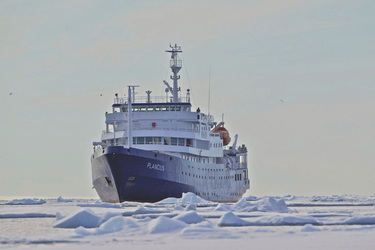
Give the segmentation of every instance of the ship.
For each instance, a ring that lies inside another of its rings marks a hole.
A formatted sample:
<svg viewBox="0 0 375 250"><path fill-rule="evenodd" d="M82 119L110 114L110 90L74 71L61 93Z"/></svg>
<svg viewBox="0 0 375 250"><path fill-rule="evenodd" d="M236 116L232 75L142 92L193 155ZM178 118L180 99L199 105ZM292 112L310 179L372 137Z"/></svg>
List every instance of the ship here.
<svg viewBox="0 0 375 250"><path fill-rule="evenodd" d="M182 96L179 84L179 72L182 67L182 61L180 56L182 52L181 46L175 44L165 51L171 55L170 62L172 86L164 79L165 89L165 96L152 96L150 90L145 91L147 95L143 96L138 96L135 90L139 85L127 85L127 95L119 96L116 92L111 112L105 112L105 130L102 131L101 140L93 143L94 152L91 157L91 163L93 187L96 191L102 202L118 203L127 201L146 202L156 202L169 197L181 198L183 193L191 192L209 201L220 202L237 202L250 187L247 159L247 149L244 144L237 146L238 135L236 133L232 145L230 135L223 121L215 123L213 115L201 112L200 108L193 109L190 99L190 89L186 89L186 95Z"/></svg>

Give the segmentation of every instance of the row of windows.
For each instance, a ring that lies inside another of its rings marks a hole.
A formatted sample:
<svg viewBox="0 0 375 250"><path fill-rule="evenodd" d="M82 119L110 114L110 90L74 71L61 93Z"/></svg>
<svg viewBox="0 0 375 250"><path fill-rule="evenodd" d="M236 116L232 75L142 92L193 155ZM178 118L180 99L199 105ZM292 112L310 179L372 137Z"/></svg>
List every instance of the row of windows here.
<svg viewBox="0 0 375 250"><path fill-rule="evenodd" d="M242 175L240 174L235 174L235 181L241 181L242 179Z"/></svg>
<svg viewBox="0 0 375 250"><path fill-rule="evenodd" d="M217 194L213 192L209 193L203 192L198 192L197 195L202 196L218 196ZM234 197L241 196L243 195L240 193L230 193L231 196L236 196Z"/></svg>
<svg viewBox="0 0 375 250"><path fill-rule="evenodd" d="M223 147L223 144L221 143L210 143L210 147L213 148L211 147L218 148Z"/></svg>
<svg viewBox="0 0 375 250"><path fill-rule="evenodd" d="M165 145L182 146L186 146L190 147L192 146L191 139L180 138L168 137L133 137L133 144L154 144Z"/></svg>
<svg viewBox="0 0 375 250"><path fill-rule="evenodd" d="M187 155L182 155L182 159L184 159L190 161L204 163L210 163L210 158L204 157L198 157Z"/></svg>
<svg viewBox="0 0 375 250"><path fill-rule="evenodd" d="M233 176L219 176L218 179L222 180L235 179L235 181L239 181L242 180L242 175L240 174L236 174ZM207 179L207 176L196 175L194 174L191 175L190 173L182 171L182 175L188 176L192 176L194 178L203 179ZM209 179L211 179L215 180L217 178L214 176L209 176Z"/></svg>
<svg viewBox="0 0 375 250"><path fill-rule="evenodd" d="M144 144L151 144L166 145L181 146L185 146L192 147L191 139L168 137L167 138L161 137L133 137L133 144L139 144L137 145ZM119 138L117 139L112 139L107 141L106 143L112 145L127 145L128 143L128 139L126 138Z"/></svg>
<svg viewBox="0 0 375 250"><path fill-rule="evenodd" d="M202 168L203 171L227 171L221 168L210 169L206 168L208 169ZM194 166L192 166L188 165L188 168L194 168ZM202 170L199 168L198 166L198 170ZM209 158L206 159L209 160Z"/></svg>
<svg viewBox="0 0 375 250"><path fill-rule="evenodd" d="M144 112L163 111L189 111L192 109L188 106L153 106L139 107L135 107L133 106L131 110L133 111L131 112ZM113 112L126 112L128 111L128 107L124 106L122 107L115 107L113 108Z"/></svg>

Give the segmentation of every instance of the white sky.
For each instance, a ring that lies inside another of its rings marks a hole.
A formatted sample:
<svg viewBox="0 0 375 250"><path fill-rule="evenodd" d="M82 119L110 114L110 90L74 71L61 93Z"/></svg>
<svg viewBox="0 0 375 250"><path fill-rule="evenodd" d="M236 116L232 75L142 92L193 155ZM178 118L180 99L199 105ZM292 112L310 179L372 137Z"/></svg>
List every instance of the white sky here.
<svg viewBox="0 0 375 250"><path fill-rule="evenodd" d="M248 145L250 160L251 195L286 195L373 194L375 162L375 97L375 2L368 0L306 0L192 1L24 1L2 0L0 4L0 114L0 157L1 161L0 196L69 197L97 197L91 183L90 158L92 151L92 141L98 141L104 127L104 113L109 110L115 93L124 94L128 84L140 84L139 92L142 96L149 88L155 96L164 94L163 80L169 78L169 55L164 52L172 42L182 46L184 65L180 84L184 94L187 87L192 90L194 108L200 107L203 112L207 112L209 72L211 67L211 113L220 121L222 113L232 136L239 133L239 143Z"/></svg>

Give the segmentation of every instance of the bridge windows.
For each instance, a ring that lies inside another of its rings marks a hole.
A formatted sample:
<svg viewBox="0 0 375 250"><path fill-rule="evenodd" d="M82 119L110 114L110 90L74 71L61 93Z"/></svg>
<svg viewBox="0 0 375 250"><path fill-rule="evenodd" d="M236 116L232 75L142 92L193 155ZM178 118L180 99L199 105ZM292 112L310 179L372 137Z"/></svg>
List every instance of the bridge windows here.
<svg viewBox="0 0 375 250"><path fill-rule="evenodd" d="M180 146L184 146L186 145L191 147L191 141L190 139L180 138L170 137L172 138L162 137L133 137L133 144L150 144L165 145Z"/></svg>
<svg viewBox="0 0 375 250"><path fill-rule="evenodd" d="M177 111L177 112L181 111L185 111L189 112L191 111L191 107L187 105L183 106L177 105L179 106L171 106L173 105L167 106L159 106L152 105L154 106L144 105L135 105L133 106L132 107L132 112L152 112L157 111L155 112L162 111ZM118 112L128 112L128 108L127 105L125 106L113 106L113 113Z"/></svg>

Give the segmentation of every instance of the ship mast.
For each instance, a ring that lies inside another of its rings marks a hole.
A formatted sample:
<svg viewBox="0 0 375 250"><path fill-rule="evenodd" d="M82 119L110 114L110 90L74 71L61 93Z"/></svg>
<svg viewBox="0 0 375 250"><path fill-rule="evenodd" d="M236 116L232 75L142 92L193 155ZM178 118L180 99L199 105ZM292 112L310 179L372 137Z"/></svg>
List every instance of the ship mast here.
<svg viewBox="0 0 375 250"><path fill-rule="evenodd" d="M181 47L182 46L177 46L177 44L174 45L176 46L171 46L170 44L171 50L167 50L165 51L171 53L170 68L172 69L173 75L170 76L170 77L173 81L173 86L172 90L173 100L174 103L178 102L178 89L179 91L178 84L178 79L180 79L180 77L181 76L177 75L180 70L182 67L182 61L177 54L182 52Z"/></svg>
<svg viewBox="0 0 375 250"><path fill-rule="evenodd" d="M133 103L135 100L134 101L135 91L135 87L139 87L139 85L128 85L128 125L127 129L128 135L128 147L129 149L132 145L132 139L133 141L132 132L132 91L133 93Z"/></svg>

